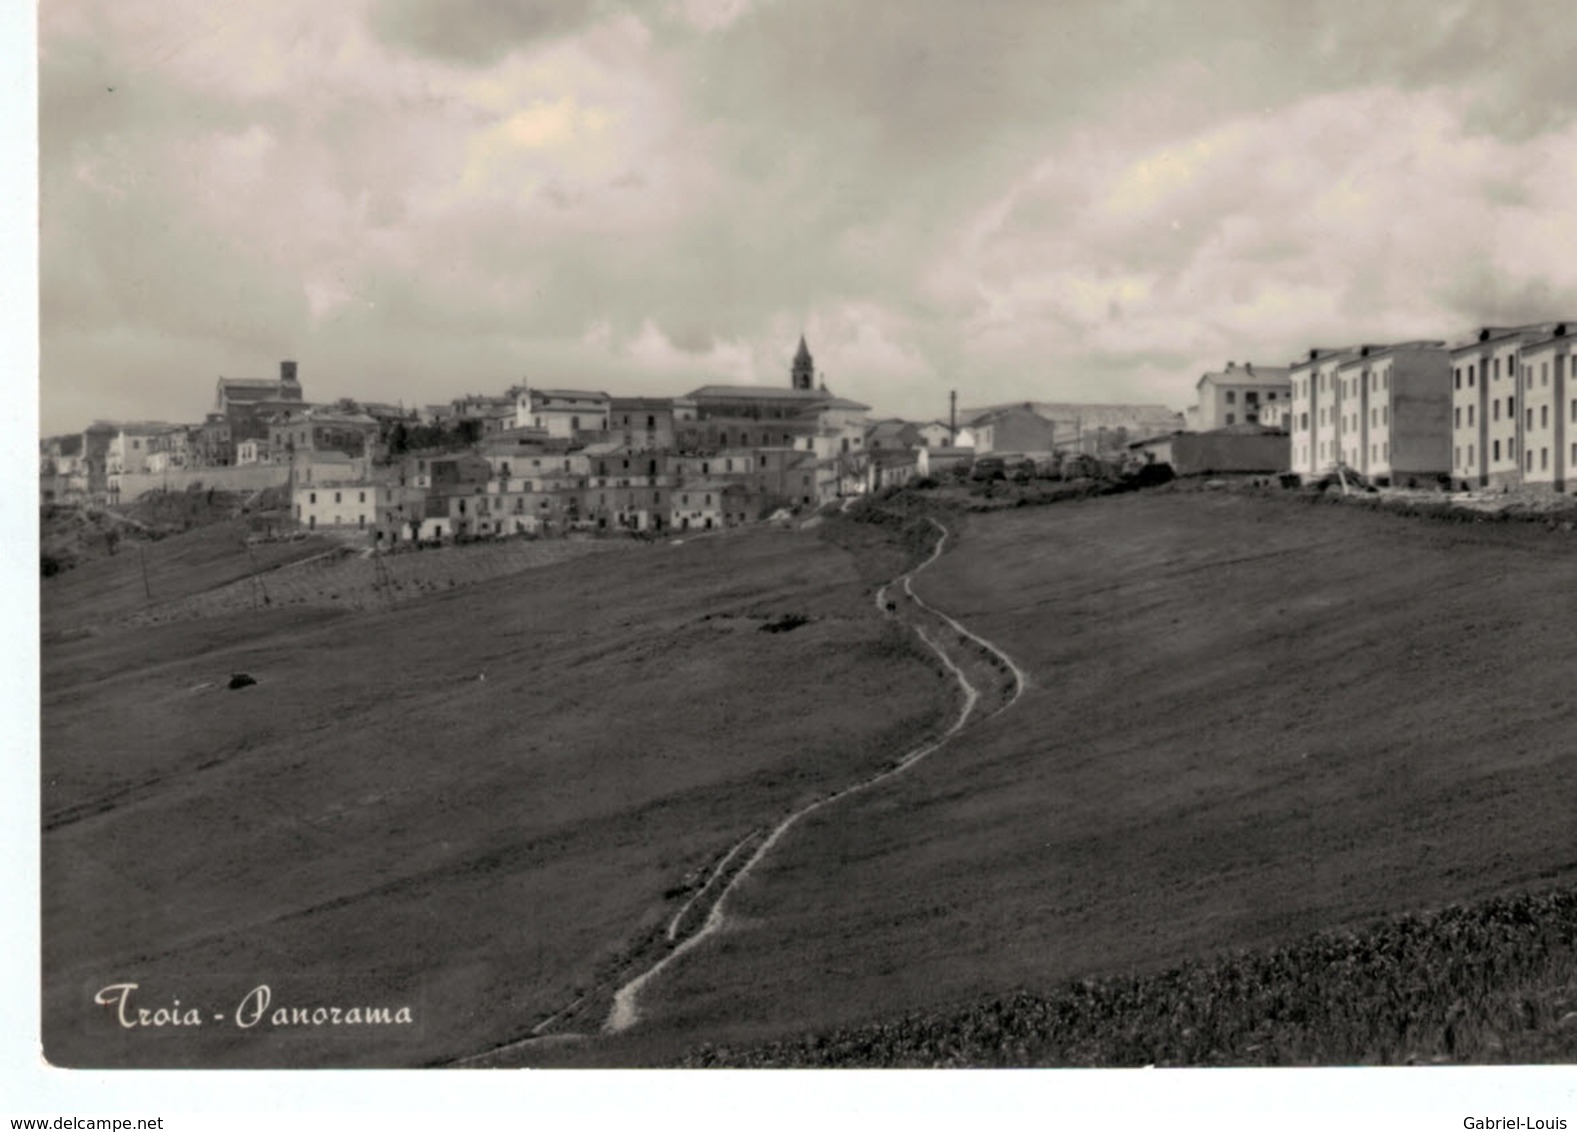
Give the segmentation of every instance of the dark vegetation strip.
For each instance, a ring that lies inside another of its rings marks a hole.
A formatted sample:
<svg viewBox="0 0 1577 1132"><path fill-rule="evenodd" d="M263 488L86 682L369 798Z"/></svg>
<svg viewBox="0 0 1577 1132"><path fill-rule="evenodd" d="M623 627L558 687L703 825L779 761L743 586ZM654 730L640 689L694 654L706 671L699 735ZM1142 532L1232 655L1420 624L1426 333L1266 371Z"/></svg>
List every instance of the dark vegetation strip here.
<svg viewBox="0 0 1577 1132"><path fill-rule="evenodd" d="M1322 933L1287 947L1192 961L1158 974L1080 980L1051 995L1021 992L964 1006L752 1047L701 1046L680 1063L686 1067L996 1067L1271 1066L1448 1063L1563 1063L1577 1060L1577 887L1486 900L1392 919L1355 931Z"/></svg>

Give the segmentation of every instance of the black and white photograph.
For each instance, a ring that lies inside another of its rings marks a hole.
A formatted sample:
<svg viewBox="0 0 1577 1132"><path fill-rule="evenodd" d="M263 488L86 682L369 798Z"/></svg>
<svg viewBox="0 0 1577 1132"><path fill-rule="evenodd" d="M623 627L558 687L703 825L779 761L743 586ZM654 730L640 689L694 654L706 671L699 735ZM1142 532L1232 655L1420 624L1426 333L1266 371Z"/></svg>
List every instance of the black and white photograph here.
<svg viewBox="0 0 1577 1132"><path fill-rule="evenodd" d="M36 100L36 199L15 307L33 340L19 349L18 476L37 468L37 538L13 587L38 598L12 621L36 729L14 749L30 887L17 919L36 933L27 1046L56 1096L165 1071L173 1096L216 1071L393 1070L452 1088L739 1082L721 1070L882 1070L871 1086L1128 1090L1156 1082L1304 1090L1280 1126L1329 1127L1332 1079L1408 1092L1377 1127L1567 1129L1577 1116L1577 10L1567 3L1240 0L39 0L25 83ZM767 1073L767 1089L855 1075Z"/></svg>

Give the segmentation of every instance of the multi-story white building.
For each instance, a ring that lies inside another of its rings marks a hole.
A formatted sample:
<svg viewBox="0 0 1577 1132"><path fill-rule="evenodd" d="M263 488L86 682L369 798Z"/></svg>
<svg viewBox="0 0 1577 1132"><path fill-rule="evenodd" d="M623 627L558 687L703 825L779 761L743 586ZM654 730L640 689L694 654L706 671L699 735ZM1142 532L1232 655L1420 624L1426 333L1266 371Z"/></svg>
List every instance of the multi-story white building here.
<svg viewBox="0 0 1577 1132"><path fill-rule="evenodd" d="M1290 368L1291 402L1288 417L1293 472L1310 479L1343 464L1382 483L1424 483L1450 471L1451 362L1442 342L1420 342L1313 349Z"/></svg>
<svg viewBox="0 0 1577 1132"><path fill-rule="evenodd" d="M1251 362L1239 367L1235 361L1228 361L1223 371L1207 372L1196 382L1197 402L1194 412L1185 417L1195 431L1207 431L1240 424L1265 424L1264 415L1270 407L1284 405L1290 396L1291 384L1289 369L1285 367L1256 367Z"/></svg>
<svg viewBox="0 0 1577 1132"><path fill-rule="evenodd" d="M1504 487L1522 483L1529 468L1523 435L1528 419L1523 401L1523 351L1530 346L1563 337L1559 322L1507 327L1483 327L1474 340L1452 349L1452 477L1461 487ZM1525 392L1541 391L1547 387L1535 385ZM1536 454L1532 470L1538 470Z"/></svg>
<svg viewBox="0 0 1577 1132"><path fill-rule="evenodd" d="M1573 380L1573 367L1577 362L1577 340L1570 334L1577 331L1577 323L1556 325L1549 335L1523 345L1520 354L1522 476L1525 485L1563 492L1577 489L1572 469L1577 468L1577 381Z"/></svg>
<svg viewBox="0 0 1577 1132"><path fill-rule="evenodd" d="M379 509L387 489L386 485L364 481L298 486L294 494L294 518L309 529L314 530L324 527L366 529L377 527L380 515Z"/></svg>
<svg viewBox="0 0 1577 1132"><path fill-rule="evenodd" d="M1339 449L1343 463L1382 485L1422 486L1448 474L1450 467L1450 358L1444 342L1434 341L1363 347L1337 365Z"/></svg>
<svg viewBox="0 0 1577 1132"><path fill-rule="evenodd" d="M1336 371L1340 362L1356 354L1360 347L1314 347L1309 350L1306 358L1299 359L1288 368L1291 396L1289 432L1291 443L1291 470L1303 478L1312 478L1331 468L1340 459L1336 444L1339 391L1336 385Z"/></svg>

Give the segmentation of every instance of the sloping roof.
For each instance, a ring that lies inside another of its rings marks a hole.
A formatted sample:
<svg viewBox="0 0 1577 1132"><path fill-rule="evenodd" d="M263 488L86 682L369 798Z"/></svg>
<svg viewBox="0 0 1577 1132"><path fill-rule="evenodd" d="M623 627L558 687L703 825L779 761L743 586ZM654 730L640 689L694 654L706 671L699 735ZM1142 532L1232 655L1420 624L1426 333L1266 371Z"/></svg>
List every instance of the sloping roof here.
<svg viewBox="0 0 1577 1132"><path fill-rule="evenodd" d="M1311 347L1307 352L1306 356L1301 356L1289 365L1288 370L1306 368L1311 365L1324 364L1333 358L1358 352L1362 347L1358 344L1338 347Z"/></svg>
<svg viewBox="0 0 1577 1132"><path fill-rule="evenodd" d="M793 400L807 403L835 401L830 394L819 390L805 390L774 386L724 385L718 384L700 387L686 396L690 398L765 400Z"/></svg>
<svg viewBox="0 0 1577 1132"><path fill-rule="evenodd" d="M1574 331L1577 331L1577 321L1557 324L1550 332L1523 343L1521 351L1526 352L1552 347L1564 342L1570 341Z"/></svg>
<svg viewBox="0 0 1577 1132"><path fill-rule="evenodd" d="M227 389L277 389L281 383L281 379L257 378L230 378L220 377L218 381L219 385Z"/></svg>
<svg viewBox="0 0 1577 1132"><path fill-rule="evenodd" d="M870 406L849 399L838 397L832 397L823 407L833 409L861 411L869 411Z"/></svg>
<svg viewBox="0 0 1577 1132"><path fill-rule="evenodd" d="M1208 371L1200 377L1196 383L1196 388L1212 380L1225 383L1275 385L1290 383L1290 367L1264 366L1255 366L1250 363L1242 366L1233 365L1219 371Z"/></svg>
<svg viewBox="0 0 1577 1132"><path fill-rule="evenodd" d="M1364 364L1374 359L1405 349L1427 349L1444 350L1447 345L1444 341L1417 340L1378 346L1367 346L1362 348L1353 356L1339 363L1338 370Z"/></svg>
<svg viewBox="0 0 1577 1132"><path fill-rule="evenodd" d="M1555 335L1558 328L1564 326L1577 326L1577 319L1567 323L1554 321L1511 327L1483 327L1472 340L1451 347L1452 354L1464 353L1502 343L1509 339L1521 339L1525 345L1548 340Z"/></svg>
<svg viewBox="0 0 1577 1132"><path fill-rule="evenodd" d="M529 391L535 397L590 400L612 400L606 392L568 389L538 389L534 388Z"/></svg>

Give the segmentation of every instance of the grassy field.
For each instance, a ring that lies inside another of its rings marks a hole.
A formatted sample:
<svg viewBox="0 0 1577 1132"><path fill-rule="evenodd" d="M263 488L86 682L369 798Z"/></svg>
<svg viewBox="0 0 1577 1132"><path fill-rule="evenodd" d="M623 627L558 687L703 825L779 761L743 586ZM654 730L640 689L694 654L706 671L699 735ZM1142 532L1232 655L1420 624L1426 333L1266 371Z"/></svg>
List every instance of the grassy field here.
<svg viewBox="0 0 1577 1132"><path fill-rule="evenodd" d="M742 1049L704 1045L680 1061L685 1067L1104 1067L1382 1065L1571 1063L1577 1050L1577 888L1492 899L1422 915L1406 915L1353 931L1317 934L1293 945L1187 962L1159 974L1078 980L1051 994L1019 993L988 998L968 1007L916 1013L898 1019Z"/></svg>
<svg viewBox="0 0 1577 1132"><path fill-rule="evenodd" d="M651 1024L641 1040L558 1054L562 1064L629 1064L701 1041L745 1044L959 1007L1017 989L1049 996L1071 979L1140 977L1244 948L1289 947L1312 934L1500 894L1570 885L1577 875L1569 800L1577 796L1576 715L1568 684L1577 658L1577 545L1569 533L1523 524L1458 525L1231 493L1143 493L968 517L959 545L919 579L921 594L1003 646L1031 675L1021 703L882 793L854 799L844 812L813 817L737 893L738 919L704 957L678 967L650 992Z"/></svg>
<svg viewBox="0 0 1577 1132"><path fill-rule="evenodd" d="M730 1061L893 1064L1236 1063L1560 1056L1471 1011L1563 1016L1572 961L1576 712L1568 688L1577 655L1577 539L1530 523L1455 524L1241 493L1159 491L946 518L958 540L915 584L924 599L1000 644L1030 676L1024 698L885 786L807 816L733 893L727 926L647 987L641 1024L622 1036L527 1047L503 1064L644 1065ZM814 533L758 529L542 567L375 613L288 609L47 643L44 658L46 1043L52 1058L74 1064L425 1064L482 1052L591 992L571 1030L596 1029L598 999L732 844L805 801L886 763L956 711L956 688L870 599L924 547L913 527L833 520ZM418 1001L420 1033L375 1039L314 1032L119 1033L91 1003L95 989L134 978L157 1006L182 993L219 1004L268 981L278 1003ZM1380 957L1354 998L1325 997L1348 1031L1320 1045L1277 1014L1281 1045L1268 1045L1252 994L1212 1012L1189 995L1222 980L1307 994L1336 986L1309 958ZM1373 1036L1421 984L1441 1011L1415 1035ZM231 671L252 672L258 686L226 691ZM1517 957L1485 983L1497 952Z"/></svg>
<svg viewBox="0 0 1577 1132"><path fill-rule="evenodd" d="M941 670L876 610L851 553L812 533L755 529L543 566L372 613L287 608L46 641L43 658L43 923L45 1048L50 1060L67 1065L418 1065L458 1058L515 1037L617 972L631 947L674 913L705 869L748 831L801 801L867 772L933 729L954 698ZM244 994L268 984L274 1007L414 1007L410 1028L235 1027ZM202 1009L203 1025L123 1030L94 998L105 986L137 982L130 1007ZM172 559L190 557L192 585L209 585L215 570L201 546L183 552L181 536L157 544ZM94 563L45 584L63 619ZM229 690L234 672L253 675L256 685ZM159 577L177 585L173 563Z"/></svg>

